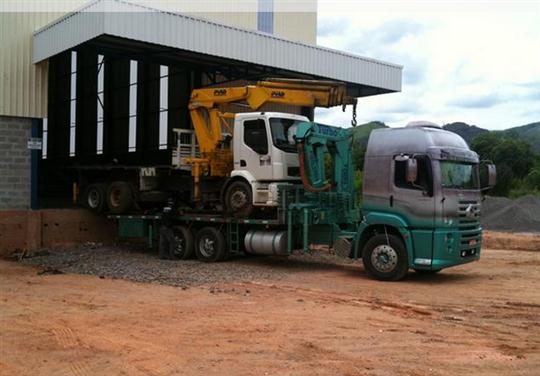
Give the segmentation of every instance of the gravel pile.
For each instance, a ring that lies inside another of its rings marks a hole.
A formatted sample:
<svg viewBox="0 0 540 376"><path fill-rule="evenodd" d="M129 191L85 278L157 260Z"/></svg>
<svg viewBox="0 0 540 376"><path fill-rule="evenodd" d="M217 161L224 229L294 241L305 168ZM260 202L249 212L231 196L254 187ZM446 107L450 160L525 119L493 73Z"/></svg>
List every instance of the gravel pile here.
<svg viewBox="0 0 540 376"><path fill-rule="evenodd" d="M81 247L63 250L43 250L27 256L21 262L28 264L41 266L45 268L40 274L74 273L95 275L106 278L115 278L126 279L141 282L151 282L187 288L185 287L224 282L243 281L279 280L286 278L288 274L319 269L331 269L352 262L327 254L319 253L312 255L294 255L287 258L281 257L239 257L230 259L224 262L214 263L205 263L194 260L160 260L155 251L141 249L134 246L113 246L87 245Z"/></svg>
<svg viewBox="0 0 540 376"><path fill-rule="evenodd" d="M487 196L482 205L482 224L485 229L492 230L519 232L536 232L540 233L540 198L530 196L526 196L515 199L511 199L500 197L493 197Z"/></svg>

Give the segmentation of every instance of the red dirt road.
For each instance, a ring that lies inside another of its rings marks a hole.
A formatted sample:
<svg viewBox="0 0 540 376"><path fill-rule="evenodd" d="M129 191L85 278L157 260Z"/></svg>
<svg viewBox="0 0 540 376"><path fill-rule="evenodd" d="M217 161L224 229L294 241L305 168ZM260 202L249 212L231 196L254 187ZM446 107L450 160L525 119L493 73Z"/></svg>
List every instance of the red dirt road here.
<svg viewBox="0 0 540 376"><path fill-rule="evenodd" d="M333 268L287 269L290 275L282 280L194 287L187 289L71 274L37 275L38 268L0 261L0 375L9 375L371 375L538 375L540 364L540 252L485 250L480 262L447 270L436 276L410 275L406 280L396 283L376 282L366 277L361 266L337 265Z"/></svg>

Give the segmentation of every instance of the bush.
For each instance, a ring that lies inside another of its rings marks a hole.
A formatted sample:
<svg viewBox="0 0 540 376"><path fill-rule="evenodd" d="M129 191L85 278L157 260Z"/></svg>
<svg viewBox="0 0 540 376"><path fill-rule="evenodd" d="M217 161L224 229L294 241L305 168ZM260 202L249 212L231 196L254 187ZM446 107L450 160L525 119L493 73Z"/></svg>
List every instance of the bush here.
<svg viewBox="0 0 540 376"><path fill-rule="evenodd" d="M540 177L535 171L540 158L534 155L529 144L522 140L508 136L508 137L501 136L497 133L486 133L476 136L471 143L471 148L478 153L481 159L487 159L493 161L497 168L497 183L491 192L493 195L502 196L508 196L513 189L515 195L526 190L531 191L540 189L539 181ZM540 174L540 166L538 171Z"/></svg>

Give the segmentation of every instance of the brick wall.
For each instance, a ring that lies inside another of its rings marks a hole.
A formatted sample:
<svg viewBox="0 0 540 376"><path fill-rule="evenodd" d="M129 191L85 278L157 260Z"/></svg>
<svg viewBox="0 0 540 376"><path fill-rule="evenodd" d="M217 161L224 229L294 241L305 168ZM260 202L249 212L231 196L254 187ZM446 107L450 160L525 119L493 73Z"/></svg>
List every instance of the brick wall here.
<svg viewBox="0 0 540 376"><path fill-rule="evenodd" d="M31 168L30 157L30 152L27 148L27 141L31 134L31 119L27 118L21 118L0 116L0 210L13 209L28 209L30 206L30 199L31 195L30 190L31 182L30 172Z"/></svg>
<svg viewBox="0 0 540 376"><path fill-rule="evenodd" d="M0 210L0 257L8 255L15 251L26 250L32 251L43 248L61 248L73 246L87 242L94 242L108 244L112 244L116 239L117 230L115 221L97 216L86 210L78 209L48 209L44 210Z"/></svg>

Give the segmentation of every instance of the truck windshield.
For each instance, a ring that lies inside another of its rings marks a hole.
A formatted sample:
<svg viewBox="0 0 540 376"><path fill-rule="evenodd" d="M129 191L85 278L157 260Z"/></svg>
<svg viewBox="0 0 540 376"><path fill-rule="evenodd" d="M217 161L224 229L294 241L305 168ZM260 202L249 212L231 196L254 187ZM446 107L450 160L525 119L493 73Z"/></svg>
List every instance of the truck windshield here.
<svg viewBox="0 0 540 376"><path fill-rule="evenodd" d="M441 161L440 165L441 167L441 180L443 188L472 189L478 189L478 170L476 165L467 163L448 161Z"/></svg>
<svg viewBox="0 0 540 376"><path fill-rule="evenodd" d="M295 153L297 152L296 144L293 137L295 133L297 124L301 122L293 119L281 118L270 118L270 125L273 143L275 147L286 152Z"/></svg>

